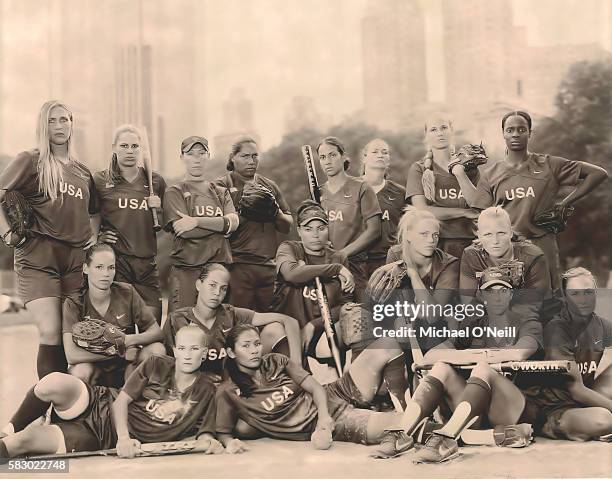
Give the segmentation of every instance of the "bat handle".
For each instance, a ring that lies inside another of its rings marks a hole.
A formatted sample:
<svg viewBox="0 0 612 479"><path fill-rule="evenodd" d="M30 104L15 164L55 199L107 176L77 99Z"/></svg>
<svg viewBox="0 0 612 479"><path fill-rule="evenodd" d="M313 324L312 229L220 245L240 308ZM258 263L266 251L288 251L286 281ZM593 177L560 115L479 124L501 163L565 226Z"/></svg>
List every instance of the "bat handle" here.
<svg viewBox="0 0 612 479"><path fill-rule="evenodd" d="M159 232L162 228L159 220L157 208L151 208L151 212L153 220L153 228L155 232Z"/></svg>

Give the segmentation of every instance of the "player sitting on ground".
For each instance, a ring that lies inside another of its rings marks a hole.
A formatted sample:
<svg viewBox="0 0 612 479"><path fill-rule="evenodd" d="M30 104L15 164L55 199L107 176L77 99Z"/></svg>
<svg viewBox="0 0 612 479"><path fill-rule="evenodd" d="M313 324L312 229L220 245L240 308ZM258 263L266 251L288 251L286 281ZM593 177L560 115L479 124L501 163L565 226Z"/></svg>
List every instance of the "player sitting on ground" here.
<svg viewBox="0 0 612 479"><path fill-rule="evenodd" d="M162 332L152 311L130 284L113 282L115 274L115 253L110 245L99 243L87 250L83 270L87 279L87 285L80 295L67 298L63 306L63 341L69 366L69 373L88 383L117 387L121 387L138 363L144 361L152 354L165 354L165 349L162 343ZM81 321L97 319L114 326L125 335L122 339L126 353L104 353L92 352L85 343L82 347L77 345L73 336L73 328Z"/></svg>
<svg viewBox="0 0 612 479"><path fill-rule="evenodd" d="M316 449L328 449L333 440L375 445L385 437L385 430L400 419L400 412L375 412L354 406L367 407L378 389L382 379L382 371L386 364L402 352L396 342L388 339L380 339L362 353L351 365L343 377L332 383L322 386L307 372L298 365L291 363L285 356L273 353L264 355L258 330L250 325L238 325L229 332L226 344L228 355L225 366L230 377L218 388L216 425L219 439L226 447L228 453L238 453L248 450L247 446L235 437L252 438L264 436L289 440L311 440Z"/></svg>
<svg viewBox="0 0 612 479"><path fill-rule="evenodd" d="M524 320L510 309L512 291L509 278L489 269L481 278L480 293L486 302L486 315L462 325L467 334L465 338L450 339L430 350L423 358L424 365L434 365L417 387L408 404L401 423L403 428L398 434L398 441L402 434L411 435L418 432L435 409L441 406L444 412L454 411L446 423L426 439L425 446L414 455L417 462L442 462L458 455L458 439L460 435L464 442L471 444L509 445L515 447L528 445L532 427L520 423L526 402L520 387L525 375L519 375L514 382L494 370L489 364L529 359L542 347L542 327L537 319ZM477 328L494 328L498 331L510 328L508 337L497 338L492 335L477 335ZM468 379L452 365L476 363ZM381 451L380 457L392 457L398 454L398 449L387 443ZM482 431L466 430L483 415L480 425L488 424L496 428Z"/></svg>
<svg viewBox="0 0 612 479"><path fill-rule="evenodd" d="M275 313L261 313L223 303L230 280L230 273L222 264L210 263L203 267L195 286L198 293L196 306L179 309L171 313L164 324L163 330L167 353L172 354L176 332L186 324L195 324L208 335L208 348L202 368L216 385L220 383L223 369L223 361L226 356L225 343L228 331L237 324L247 323L262 328L262 341L267 352L277 352L290 356L292 361L301 364L300 332L297 320L283 314Z"/></svg>
<svg viewBox="0 0 612 479"><path fill-rule="evenodd" d="M214 439L215 419L215 387L199 369L206 352L206 336L201 329L193 326L186 326L176 334L175 359L164 356L151 356L136 369L121 390L99 386L89 386L74 376L55 372L41 379L32 390L38 401L37 407L26 410L20 407L21 414L33 420L42 415L52 403L57 419L52 425L34 425L0 439L0 458L10 458L24 455L61 453L107 449L116 446L118 456L128 458L138 455L141 443L161 442L194 439L206 446L209 440L208 453L222 452L224 448Z"/></svg>
<svg viewBox="0 0 612 479"><path fill-rule="evenodd" d="M595 314L597 287L595 279L589 271L583 268L573 268L563 274L561 283L565 298L560 314L546 325L544 334L547 360L569 360L571 365L569 375L544 376L540 384L525 391L533 404L534 424L537 433L549 438L583 441L593 439L610 440L612 432L612 368L609 362L603 361L608 366L602 371L596 372L605 354L610 354L612 345L612 322Z"/></svg>

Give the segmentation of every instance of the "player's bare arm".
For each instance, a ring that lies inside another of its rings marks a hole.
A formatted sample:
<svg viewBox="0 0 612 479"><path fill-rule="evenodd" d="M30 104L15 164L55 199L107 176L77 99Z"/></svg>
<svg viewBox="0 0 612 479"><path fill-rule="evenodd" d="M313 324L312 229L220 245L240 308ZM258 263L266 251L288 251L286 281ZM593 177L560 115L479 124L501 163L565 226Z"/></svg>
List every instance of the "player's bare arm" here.
<svg viewBox="0 0 612 479"><path fill-rule="evenodd" d="M378 215L368 219L365 223L365 229L355 240L336 252L332 258L334 262L344 263L348 258L366 250L380 239L381 235L381 217Z"/></svg>
<svg viewBox="0 0 612 479"><path fill-rule="evenodd" d="M132 398L122 390L113 403L111 409L114 423L117 435L117 442L116 447L118 456L122 458L134 458L140 450L140 442L130 437L128 426L128 405L132 402Z"/></svg>
<svg viewBox="0 0 612 479"><path fill-rule="evenodd" d="M609 175L606 170L596 165L584 162L579 162L580 170L579 179L582 180L560 203L564 206L569 206L577 202L582 198L590 193L602 183L608 179Z"/></svg>
<svg viewBox="0 0 612 479"><path fill-rule="evenodd" d="M253 317L252 324L257 327L262 327L275 322L280 323L284 328L289 347L290 356L290 360L296 364L301 364L302 360L301 334L299 324L297 320L284 314L274 313L256 313Z"/></svg>
<svg viewBox="0 0 612 479"><path fill-rule="evenodd" d="M147 345L156 342L162 342L163 338L163 334L161 329L157 322L153 322L146 330L141 333L133 334L129 334L125 336L125 342L126 348L132 346Z"/></svg>
<svg viewBox="0 0 612 479"><path fill-rule="evenodd" d="M312 397L318 412L318 416L316 430L325 430L333 433L334 421L330 415L328 409L327 394L321 385L312 376L308 376L301 384L302 388L309 393Z"/></svg>

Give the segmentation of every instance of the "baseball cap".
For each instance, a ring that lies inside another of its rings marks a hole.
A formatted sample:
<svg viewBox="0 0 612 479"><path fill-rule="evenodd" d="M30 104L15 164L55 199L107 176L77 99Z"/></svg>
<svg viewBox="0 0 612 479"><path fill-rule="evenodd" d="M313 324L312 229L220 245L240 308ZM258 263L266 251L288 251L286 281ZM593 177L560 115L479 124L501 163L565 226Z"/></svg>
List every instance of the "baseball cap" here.
<svg viewBox="0 0 612 479"><path fill-rule="evenodd" d="M511 279L508 274L501 270L496 268L487 268L482 274L480 278L480 285L479 289L486 289L491 287L495 285L501 285L507 287L508 289L512 289Z"/></svg>
<svg viewBox="0 0 612 479"><path fill-rule="evenodd" d="M298 210L297 220L299 226L303 226L309 223L314 220L319 220L326 224L330 223L329 222L328 217L323 208L318 205L315 204L311 205L306 205L302 207Z"/></svg>
<svg viewBox="0 0 612 479"><path fill-rule="evenodd" d="M208 141L206 138L199 136L191 136L184 139L181 144L181 154L190 151L192 147L196 144L201 144L209 152Z"/></svg>

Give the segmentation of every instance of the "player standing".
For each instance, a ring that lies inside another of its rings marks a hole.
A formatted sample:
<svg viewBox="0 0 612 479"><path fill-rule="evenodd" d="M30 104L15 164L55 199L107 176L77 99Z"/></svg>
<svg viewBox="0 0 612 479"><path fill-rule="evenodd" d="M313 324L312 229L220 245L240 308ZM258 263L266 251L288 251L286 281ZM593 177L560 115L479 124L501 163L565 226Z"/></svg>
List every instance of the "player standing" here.
<svg viewBox="0 0 612 479"><path fill-rule="evenodd" d="M466 198L473 194L480 177L478 168L472 169L466 172L463 166L455 165L449 173L449 166L455 149L452 144L453 130L451 121L441 116L433 116L425 123L425 140L427 147L427 153L424 159L413 163L409 169L406 187L406 199L411 201L414 206L420 209L426 209L434 214L440 222L440 236L438 248L460 259L464 249L469 246L476 235L476 227L475 222L478 212L469 208Z"/></svg>
<svg viewBox="0 0 612 479"><path fill-rule="evenodd" d="M22 194L34 211L34 222L27 239L15 248L15 271L18 277L19 295L36 322L39 332L39 347L37 359L37 371L40 379L52 371L66 371L67 364L62 344L62 298L78 292L83 280L82 267L86 248L95 243L95 234L99 227L98 207L94 181L87 167L77 160L73 142L73 115L67 106L57 101L48 101L42 107L38 117L37 136L38 144L36 149L20 153L5 169L0 175L0 200L10 191L16 191ZM6 244L13 245L16 241L9 229L4 212L0 210L0 233Z"/></svg>
<svg viewBox="0 0 612 479"><path fill-rule="evenodd" d="M230 238L233 262L229 298L229 302L236 307L250 308L260 312L267 311L271 301L274 287L274 276L276 251L279 244L279 233L288 235L293 221L289 207L276 182L257 173L260 160L258 144L251 138L246 137L238 140L232 146L227 165L228 174L215 181L221 186L229 190L235 207L239 209L241 197L246 183L253 182L266 187L274 196L279 207L278 213L273 221L265 222L252 221L241 215L239 227Z"/></svg>
<svg viewBox="0 0 612 479"><path fill-rule="evenodd" d="M396 243L397 227L405 205L405 188L387 178L391 160L389 146L384 140L377 138L367 143L363 150L363 160L364 172L362 179L375 191L382 212L381 239L369 249L367 263L367 278L378 268L385 264L388 248Z"/></svg>
<svg viewBox="0 0 612 479"><path fill-rule="evenodd" d="M605 170L595 165L580 161L575 161L555 156L533 153L527 150L532 131L532 120L529 114L523 111L512 111L502 117L502 130L507 149L504 160L494 163L478 183L476 192L473 198L466 196L470 206L481 209L494 205L502 206L509 214L514 230L524 236L542 249L546 257L550 272L553 291L559 290L561 270L558 245L556 235L534 224L535 216L553 207L561 187L567 186L575 188L557 204L562 208L569 207L592 191L609 177Z"/></svg>
<svg viewBox="0 0 612 479"><path fill-rule="evenodd" d="M238 217L228 191L205 179L205 165L210 157L208 142L204 137L192 136L183 140L181 147L181 159L185 165L186 173L183 181L168 188L164 200L164 220L167 228L174 232L173 249L171 253L172 265L169 280L170 291L169 312L181 308L195 305L197 299L196 282L204 265L214 262L229 264L233 261L228 237L238 226Z"/></svg>
<svg viewBox="0 0 612 479"><path fill-rule="evenodd" d="M207 453L220 453L224 450L214 438L215 420L215 388L199 368L206 352L206 336L199 328L188 326L179 331L176 338L175 359L163 356L151 356L136 369L121 390L99 386L91 387L72 375L53 373L40 380L32 390L39 402L37 408L23 412L25 426L42 414L52 405L58 419L54 424L21 428L0 440L0 459L37 454L60 454L68 452L93 451L116 447L118 457L133 458L139 452L140 443L161 442L194 439L208 445Z"/></svg>
<svg viewBox="0 0 612 479"><path fill-rule="evenodd" d="M223 303L228 287L231 282L230 273L222 264L210 263L203 267L195 285L198 294L195 306L178 309L169 314L163 328L167 350L170 355L174 347L174 338L178 330L187 325L196 325L204 331L208 338L208 347L202 367L214 383L220 383L223 369L223 363L226 357L225 341L229 330L237 324L249 324L262 328L262 337L266 351L273 351L287 355L295 362L301 363L300 332L297 320L280 313L263 313Z"/></svg>
<svg viewBox="0 0 612 479"><path fill-rule="evenodd" d="M358 302L362 301L368 278L367 269L367 250L381 238L381 210L374 190L363 180L350 176L346 172L350 163L344 156L346 149L339 139L334 137L326 137L318 145L317 152L321 166L327 177L327 182L320 187L321 203L329 218L329 238L336 251L332 259L334 263L343 263L347 260L355 281L355 294Z"/></svg>
<svg viewBox="0 0 612 479"><path fill-rule="evenodd" d="M115 280L131 284L151 309L158 323L161 324L161 294L158 268L156 263L157 243L150 207L160 209L166 186L164 179L153 171L153 191L149 191L146 171L138 165L143 151L142 138L138 129L131 125L124 125L117 128L113 134L112 157L108 169L95 174L94 179L99 197L101 220L101 229L98 240L112 245L116 255L116 271Z"/></svg>

